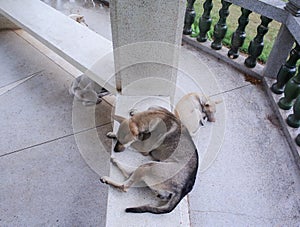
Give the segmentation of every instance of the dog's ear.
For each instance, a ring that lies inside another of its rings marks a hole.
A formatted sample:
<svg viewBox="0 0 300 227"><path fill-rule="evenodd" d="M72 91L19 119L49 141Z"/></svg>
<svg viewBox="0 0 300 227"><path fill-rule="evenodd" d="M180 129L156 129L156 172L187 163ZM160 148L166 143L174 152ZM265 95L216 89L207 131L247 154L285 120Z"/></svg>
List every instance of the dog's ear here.
<svg viewBox="0 0 300 227"><path fill-rule="evenodd" d="M150 138L151 134L151 132L147 130L147 131L140 132L136 123L137 122L135 122L130 119L129 122L129 127L131 132L134 137L141 141L143 141L149 138Z"/></svg>
<svg viewBox="0 0 300 227"><path fill-rule="evenodd" d="M201 98L197 97L197 101L199 102L201 107L202 107L209 103L210 99L206 96L204 94Z"/></svg>
<svg viewBox="0 0 300 227"><path fill-rule="evenodd" d="M217 100L219 101L214 101L216 105L222 103L224 101L222 100Z"/></svg>
<svg viewBox="0 0 300 227"><path fill-rule="evenodd" d="M112 118L118 122L121 123L127 118L121 116L115 115L113 115Z"/></svg>
<svg viewBox="0 0 300 227"><path fill-rule="evenodd" d="M140 133L137 125L136 122L132 121L132 119L130 119L129 122L129 128L131 132L134 137L138 137Z"/></svg>
<svg viewBox="0 0 300 227"><path fill-rule="evenodd" d="M211 101L206 101L203 105L203 106L208 107L210 107L212 105Z"/></svg>

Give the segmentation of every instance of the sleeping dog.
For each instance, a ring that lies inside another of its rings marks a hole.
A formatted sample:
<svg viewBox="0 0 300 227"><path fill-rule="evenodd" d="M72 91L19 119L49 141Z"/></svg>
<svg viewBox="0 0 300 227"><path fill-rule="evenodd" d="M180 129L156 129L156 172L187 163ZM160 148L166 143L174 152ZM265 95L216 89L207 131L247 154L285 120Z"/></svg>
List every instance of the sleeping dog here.
<svg viewBox="0 0 300 227"><path fill-rule="evenodd" d="M138 207L126 208L126 212L140 213L147 212L158 214L171 212L184 197L192 190L196 177L198 166L198 153L189 133L185 127L175 115L164 108L158 107L152 107L146 111L134 114L130 119L116 116L114 117L120 124L119 128L116 134L112 133L107 134L109 137L118 140L113 150L116 152L124 151L127 146L131 146L144 155L150 155L154 160L139 166L134 170L126 168L124 165L115 159L111 160L121 171L126 178L125 182L117 182L109 177L105 176L100 179L102 183L105 183L125 191L135 184L142 182L146 184L161 200L161 204L157 205L146 205Z"/></svg>

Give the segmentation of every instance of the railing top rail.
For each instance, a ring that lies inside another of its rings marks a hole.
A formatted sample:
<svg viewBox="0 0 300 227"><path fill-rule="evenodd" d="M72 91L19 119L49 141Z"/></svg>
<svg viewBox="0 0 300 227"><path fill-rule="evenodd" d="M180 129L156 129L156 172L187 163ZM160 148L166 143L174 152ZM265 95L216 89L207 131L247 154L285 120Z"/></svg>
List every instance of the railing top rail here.
<svg viewBox="0 0 300 227"><path fill-rule="evenodd" d="M297 42L300 43L300 34L299 30L300 26L300 17L296 17L292 15L289 11L285 9L286 3L281 0L253 0L249 1L241 0L225 0L241 7L248 9L254 12L272 19L286 25L290 32L294 37Z"/></svg>
<svg viewBox="0 0 300 227"><path fill-rule="evenodd" d="M254 12L272 19L285 24L286 21L289 15L289 12L283 8L286 6L286 3L280 0L253 0L249 1L241 0L227 0L225 1L230 2L241 7L248 9Z"/></svg>

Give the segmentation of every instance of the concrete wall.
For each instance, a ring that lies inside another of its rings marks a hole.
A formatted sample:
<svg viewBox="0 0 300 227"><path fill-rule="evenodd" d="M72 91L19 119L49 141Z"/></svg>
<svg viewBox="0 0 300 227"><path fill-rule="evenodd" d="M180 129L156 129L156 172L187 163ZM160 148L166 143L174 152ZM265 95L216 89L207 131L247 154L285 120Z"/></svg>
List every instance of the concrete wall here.
<svg viewBox="0 0 300 227"><path fill-rule="evenodd" d="M139 0L135 1L129 0L116 0L110 2L111 18L115 63L117 75L117 86L118 90L122 90L122 94L127 95L159 95L172 96L175 90L176 78L177 73L176 69L178 61L178 49L181 44L185 5L187 1L181 0L169 0L161 1Z"/></svg>

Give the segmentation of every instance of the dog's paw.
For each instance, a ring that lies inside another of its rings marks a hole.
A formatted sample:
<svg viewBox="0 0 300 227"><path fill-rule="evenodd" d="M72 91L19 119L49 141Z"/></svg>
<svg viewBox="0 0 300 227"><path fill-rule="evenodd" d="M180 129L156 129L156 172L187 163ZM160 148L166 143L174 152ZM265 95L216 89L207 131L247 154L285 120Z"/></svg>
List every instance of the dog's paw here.
<svg viewBox="0 0 300 227"><path fill-rule="evenodd" d="M102 98L97 98L96 105L102 102Z"/></svg>
<svg viewBox="0 0 300 227"><path fill-rule="evenodd" d="M116 165L117 163L117 162L116 158L112 157L111 156L110 160L112 164Z"/></svg>
<svg viewBox="0 0 300 227"><path fill-rule="evenodd" d="M104 176L100 178L100 182L106 184L107 184L107 178L108 177Z"/></svg>
<svg viewBox="0 0 300 227"><path fill-rule="evenodd" d="M149 152L138 151L144 156L148 156L149 154Z"/></svg>
<svg viewBox="0 0 300 227"><path fill-rule="evenodd" d="M124 184L120 186L119 189L124 192L127 192L128 190L128 186L127 188Z"/></svg>
<svg viewBox="0 0 300 227"><path fill-rule="evenodd" d="M109 138L112 139L116 139L116 137L115 133L111 132L109 132L105 135Z"/></svg>
<svg viewBox="0 0 300 227"><path fill-rule="evenodd" d="M207 122L207 117L205 116L201 118L199 123L201 126L205 126L205 125Z"/></svg>

